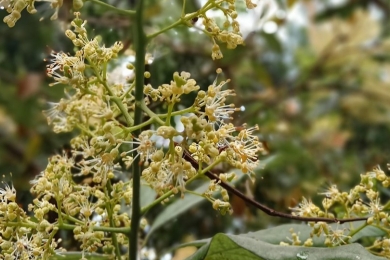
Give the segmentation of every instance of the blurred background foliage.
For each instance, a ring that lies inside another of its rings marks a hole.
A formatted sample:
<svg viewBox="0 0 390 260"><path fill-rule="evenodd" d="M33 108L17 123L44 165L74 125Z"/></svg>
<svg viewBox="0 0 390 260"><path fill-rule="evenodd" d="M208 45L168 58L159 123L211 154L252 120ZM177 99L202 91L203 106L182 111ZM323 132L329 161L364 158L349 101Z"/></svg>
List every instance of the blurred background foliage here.
<svg viewBox="0 0 390 260"><path fill-rule="evenodd" d="M318 193L333 183L346 190L358 183L361 174L377 165L387 169L390 151L390 6L386 0L315 0L307 1L289 0L269 1L263 0L259 11L246 14L241 23L246 45L230 51L221 46L224 56L223 60L211 61L211 41L196 29L202 21L194 22L194 28L180 27L159 36L150 43L148 50L155 58L150 67L152 75L151 84L155 86L170 81L174 71L189 71L204 90L216 78L215 68L223 68L225 78L230 78L229 87L235 89L237 95L233 102L245 111L236 114L234 125L260 125L259 135L269 152L259 157L269 163L258 169L258 178L255 183L245 180L238 185L246 194L275 209L286 212L305 196L320 204ZM8 179L10 171L21 204L26 205L32 197L28 194L29 180L45 168L48 156L66 149L73 133L57 135L52 133L40 111L49 108L46 102L59 100L64 90L59 86L48 88L49 81L45 76L45 61L51 50L72 51L72 46L63 33L72 17L71 3L66 0L59 21L49 22L50 11L46 5L39 5L39 15L22 14L22 19L11 29L0 23L0 172ZM160 253L174 244L188 239L209 237L217 232L246 232L290 221L268 217L256 209L248 207L238 198L231 197L234 212L232 216L221 216L206 203L191 210L163 227L150 239L149 244ZM132 46L127 37L132 22L87 2L81 12L92 30L91 36L100 35L107 46L118 40L123 40L126 46ZM147 1L146 15L150 21L146 24L148 32L154 32L174 22L180 15L182 1L164 0L160 1ZM187 2L187 11L194 11L201 1L191 0ZM150 223L163 208L156 208L147 214ZM109 0L113 5L127 7L123 1ZM164 110L159 104L153 104L154 110ZM383 199L388 200L390 192L384 191ZM192 104L191 95L183 104ZM4 10L0 10L1 19L7 14ZM220 14L212 12L217 20ZM126 72L119 70L117 76ZM42 15L46 19L38 22Z"/></svg>

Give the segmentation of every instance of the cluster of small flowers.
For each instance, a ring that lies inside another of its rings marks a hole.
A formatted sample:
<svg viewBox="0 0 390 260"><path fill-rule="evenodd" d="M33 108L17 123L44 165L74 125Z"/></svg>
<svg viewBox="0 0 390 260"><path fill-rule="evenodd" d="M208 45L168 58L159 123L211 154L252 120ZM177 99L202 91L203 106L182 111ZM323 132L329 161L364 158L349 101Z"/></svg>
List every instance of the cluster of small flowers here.
<svg viewBox="0 0 390 260"><path fill-rule="evenodd" d="M104 232L95 230L95 227L110 227L110 218L116 226L130 226L130 221L129 216L121 211L121 205L130 204L132 197L132 188L131 183L125 183L122 181L117 181L113 184L108 185L107 183L114 178L113 168L101 161L91 165L83 160L77 164L74 159L77 155L69 157L65 154L51 157L45 170L32 181L31 193L38 195L29 206L29 211L33 211L35 218L39 221L46 221L45 218L50 211L56 213L61 222L72 222L76 225L73 231L75 239L81 242L81 248L83 251L94 252L99 248L103 248L106 254L113 251L111 239L105 236ZM91 179L94 185L86 185L86 183L76 183L74 179L75 173L89 176L91 172L95 176ZM88 144L79 138L75 138L72 143L76 147L80 147ZM127 240L126 236L121 236L120 243L126 244ZM89 147L84 153L91 152L94 148ZM106 196L108 191L111 196ZM88 161L93 161L96 159L91 159ZM59 228L61 228L61 223L59 223Z"/></svg>
<svg viewBox="0 0 390 260"><path fill-rule="evenodd" d="M99 90L97 89L90 89L96 79L86 77L85 74L86 67L85 60L87 60L92 69L97 69L101 66L108 63L111 60L117 57L118 53L122 50L123 46L122 42L116 42L112 47L108 48L99 44L99 37L95 37L93 40L89 40L85 26L86 22L79 18L80 13L76 12L75 14L76 18L71 23L73 30L66 30L65 34L79 50L76 52L75 56L70 56L64 52L52 53L53 58L51 63L47 68L47 72L48 76L53 78L56 82L51 84L51 86L58 84L63 84L79 88L81 87L92 90Z"/></svg>
<svg viewBox="0 0 390 260"><path fill-rule="evenodd" d="M287 246L293 245L294 246L302 246L309 247L313 246L313 236L319 236L323 234L325 238L324 243L326 246L330 247L348 244L351 236L345 234L347 230L344 228L340 229L337 224L335 229L327 223L323 222L318 222L316 223L310 223L313 230L308 238L302 243L299 232L297 233L292 229L290 228L291 238L287 237L290 243L284 242L280 242L280 245Z"/></svg>
<svg viewBox="0 0 390 260"><path fill-rule="evenodd" d="M63 228L64 222L73 225L74 238L81 243L80 247L84 251L93 252L102 247L105 253L112 254L114 246L111 238L115 236L116 244L127 245L127 237L122 234L107 235L100 228L108 227L112 228L130 225L129 209L121 210L125 206L131 206L132 195L132 183L129 176L120 175L122 167L129 168L139 155L143 168L142 179L160 195L169 192L185 194L187 182L205 173L204 164L210 164L209 168L221 162L226 162L253 177L254 171L258 163L257 154L262 150L262 146L254 132L258 127L237 127L227 122L238 109L232 104L227 104L228 98L234 96L234 91L222 89L228 81L213 82L206 91L199 91L200 88L188 72L174 73L172 82L153 88L150 84L144 87L145 103L157 100L167 103L169 109L167 115L157 115L150 111L151 120L140 126L133 125L130 114L134 107L134 97L131 92L131 87L124 84L112 85L107 82L106 68L109 61L115 58L122 47L122 43L116 43L112 48L101 46L97 37L90 41L85 27L86 22L81 20L76 12L76 17L71 24L74 30L67 30L66 35L78 49L74 56L63 53L54 53L52 62L47 68L47 74L56 81L51 85L64 84L68 86L67 97L62 99L45 112L49 124L53 124L55 132L66 132L76 128L80 130L80 134L71 140L72 156L67 153L51 157L46 169L33 181L31 192L37 196L29 207L38 221L44 222L49 211L58 214L58 223L50 225L51 229ZM231 212L227 191L216 187L218 183L214 182L204 194L221 213ZM194 91L198 91L193 105L182 111L172 111L183 95ZM180 115L184 130L180 132L170 125L168 119L174 115ZM132 131L159 122L155 130L147 130L134 137ZM170 141L168 151L153 141L156 136ZM212 198L212 191L221 191L222 200ZM221 174L221 180L230 182L235 176ZM79 183L74 180L76 176L88 181ZM181 137L181 143L174 143L175 137ZM165 123L161 118L167 118Z"/></svg>
<svg viewBox="0 0 390 260"><path fill-rule="evenodd" d="M57 248L58 244L61 241L53 238L58 230L55 226L51 224L45 219L38 219L38 221L32 221L26 213L16 202L16 191L14 187L7 184L6 183L4 188L0 188L0 255L1 259L13 260L20 259L36 259L42 256L44 260L53 253L53 248Z"/></svg>
<svg viewBox="0 0 390 260"><path fill-rule="evenodd" d="M5 23L10 27L14 27L16 23L20 18L21 17L21 13L25 8L30 14L34 14L37 13L37 9L35 7L35 0L0 0L0 6L5 8L9 14L3 19L4 23ZM57 19L58 15L58 12L60 8L63 4L63 0L44 0L41 2L46 2L50 3L50 8L54 9L54 13L51 17L50 19L53 20Z"/></svg>
<svg viewBox="0 0 390 260"><path fill-rule="evenodd" d="M218 156L223 156L222 160L227 162L234 167L239 169L253 177L254 171L259 162L257 158L258 153L263 151L262 144L254 134L258 129L258 125L248 128L245 124L241 127L236 127L230 123L226 123L226 120L232 119L232 114L236 111L240 111L232 104L226 104L227 97L235 95L234 91L229 89L222 90L223 86L230 81L221 81L218 85L216 81L209 87L207 92L199 91L194 106L197 110L194 116L186 117L182 117L181 121L185 127L185 135L198 141L190 146L190 151L195 158L201 163L206 163L208 164ZM219 68L216 73L222 73Z"/></svg>
<svg viewBox="0 0 390 260"><path fill-rule="evenodd" d="M122 43L116 42L110 49L100 45L97 37L89 41L85 27L86 21L82 21L79 17L80 13L75 13L76 17L71 23L75 31L67 30L66 34L72 41L75 46L79 48L74 57L62 52L58 53L52 53L53 58L47 68L47 72L48 76L53 78L55 82L49 85L63 84L73 87L65 93L67 97L62 99L57 103L50 103L51 109L44 111L49 123L54 125L54 132L68 132L81 125L85 125L97 129L101 123L102 119L110 120L119 113L117 106L111 106L110 99L110 94L123 99L123 104L134 97L128 92L128 86L120 84L111 89L111 93L108 92L104 85L104 80L97 78L102 74L103 68L109 61L117 57L118 53L123 47ZM92 71L86 71L87 66Z"/></svg>
<svg viewBox="0 0 390 260"><path fill-rule="evenodd" d="M120 177L118 169L122 169L119 160L120 149L127 139L132 138L128 131L123 131L124 126L121 122L120 110L111 99L116 98L129 111L134 99L127 85L123 84L112 86L106 82L106 73L105 69L110 60L114 59L123 46L118 41L110 49L100 45L98 37L89 40L85 26L86 22L79 18L80 13L76 13L76 18L70 23L74 30L67 30L66 35L78 49L74 56L63 53L52 53L53 59L47 67L47 74L56 81L51 85L63 84L67 85L66 96L57 103L51 103L52 108L43 112L48 118L48 123L54 125L54 132L67 132L77 128L82 132L71 140L71 152L51 157L45 170L32 181L31 192L37 196L29 207L37 219L42 221L46 218L49 211L54 212L58 215L58 223L54 224L60 228L66 223L73 225L74 238L80 242L80 248L85 252L94 252L101 247L106 254L114 254L114 246L111 239L115 235L116 244L128 245L128 237L122 234L110 235L98 230L107 227L130 227L129 209L132 199L132 181ZM76 177L84 181L75 181Z"/></svg>
<svg viewBox="0 0 390 260"><path fill-rule="evenodd" d="M205 14L200 15L200 18L203 18L203 25L205 29L205 33L209 35L213 41L212 54L212 60L223 58L223 55L217 42L225 43L228 49L233 49L237 47L237 45L242 45L244 41L242 36L240 32L239 22L236 20L238 15L235 4L235 0L227 0L225 1L215 1L215 5L214 7L222 11L225 17L225 20L223 24L223 30L219 27L213 18L210 18ZM256 7L256 4L252 3L251 0L247 0L245 1L247 9L252 9Z"/></svg>
<svg viewBox="0 0 390 260"><path fill-rule="evenodd" d="M338 218L367 217L366 224L380 227L386 230L390 229L390 214L386 212L385 207L380 202L379 192L376 187L380 182L384 188L390 186L390 177L386 175L380 167L376 167L371 171L361 175L361 182L348 192L339 191L336 185L331 185L325 192L319 193L325 196L322 202L323 210L304 197L302 201L297 207L291 208L293 215L305 217L318 217L335 218L335 215L329 211L333 207L339 205ZM337 228L333 229L332 226L325 222L309 223L312 228L311 237L325 235L325 245L332 246L349 243L351 237L346 234L346 228ZM372 247L374 249L383 248L382 256L390 256L390 247L387 238L377 240ZM344 211L340 212L341 207Z"/></svg>
<svg viewBox="0 0 390 260"><path fill-rule="evenodd" d="M370 215L368 222L370 225L374 221L384 221L384 217L388 218L386 213L382 212L383 207L380 203L379 194L375 189L376 182L381 182L385 188L389 185L390 177L387 177L383 171L378 167L373 170L374 171L362 174L360 184L351 189L349 193L339 191L336 185L332 185L324 192L318 193L325 196L322 203L324 211L309 201L305 197L303 200L298 206L292 209L294 215L308 217L323 217L334 218L334 215L327 211L336 204L342 205L349 210L345 213L345 217L350 217L352 213L356 216L363 216ZM364 202L364 198L368 198L369 202Z"/></svg>
<svg viewBox="0 0 390 260"><path fill-rule="evenodd" d="M173 141L174 137L180 136L183 141L166 154L160 149L152 148L156 151L149 153L150 164L143 170L143 178L160 194L172 189L177 192L185 192L185 182L195 176L197 171L189 161L182 157L187 144L190 155L199 165L226 162L252 176L255 168L258 164L257 155L262 150L262 146L257 137L253 133L258 127L249 128L245 126L238 128L231 124L225 122L237 110L233 104L226 104L227 97L234 96L233 90L221 90L227 82L223 81L218 84L215 80L206 91L199 91L192 107L194 111L188 116L181 116L181 122L185 129L179 133L175 128L166 126L159 127L154 134ZM194 80L189 79L190 74L183 71L180 75L174 73L174 80L168 85L154 89L148 85L146 93L152 100L158 98L170 103L180 100L178 96L187 91L183 90L179 91L175 88L194 90L199 88ZM220 203L218 208L226 207ZM218 201L214 201L215 208ZM145 150L142 154L146 154Z"/></svg>
<svg viewBox="0 0 390 260"><path fill-rule="evenodd" d="M373 253L374 251L376 255L380 256L385 257L388 259L390 259L390 239L388 238L382 238L375 240L372 246L370 246L370 249Z"/></svg>
<svg viewBox="0 0 390 260"><path fill-rule="evenodd" d="M203 193L204 197L211 201L214 209L217 210L223 215L227 213L231 214L232 213L232 209L229 200L229 196L227 190L226 190L219 185L219 180L218 182L215 180L211 180L208 189ZM228 182L232 180L236 177L234 173L228 173L224 174L220 174L219 177L221 181ZM213 194L218 191L221 195L222 199L214 199Z"/></svg>
<svg viewBox="0 0 390 260"><path fill-rule="evenodd" d="M102 245L103 233L92 230L98 223L91 220L91 216L99 215L101 220L107 219L107 202L116 210L112 216L115 223L129 225L129 215L119 213L119 203L124 200L128 204L132 201L131 184L126 184L120 181L114 184L109 199L104 193L107 183L115 177L114 171L120 165L114 161L120 156L128 169L135 159L131 156L134 149L125 149L129 145L138 144L136 150L145 168L142 174L143 180L161 195L166 192L171 190L175 193L180 192L184 195L186 182L197 175L199 169L195 169L192 163L184 157L185 145L190 144L189 151L200 166L204 163L227 162L245 172L254 174L254 168L258 163L256 155L262 148L261 144L253 133L258 127L239 129L225 122L236 109L231 105L225 105L227 97L235 94L231 90L221 90L226 82L218 84L214 82L207 91L199 91L193 106L193 114L189 116L183 116L181 120L185 129L182 133L170 126L161 126L154 130L145 130L137 137L125 135L121 132L115 133L114 128L118 127L118 122L104 118L105 124L92 126L85 121L83 127L88 128L87 133L93 133L92 138L81 135L72 140L73 158L68 158L64 155L52 157L47 169L34 181L32 191L42 199L36 199L31 209L35 215L44 216L45 212L41 212L44 205L48 205L51 198L55 198L59 205L51 205L49 208L72 218L82 219L84 224L74 230L75 238L82 242L82 250L93 251ZM189 78L190 74L182 71L180 78L176 77L169 85L155 89L149 89L147 97L156 96L168 103L175 103L179 101L181 92L174 88L199 89L194 80ZM220 189L224 200L213 199L211 195L218 183L213 183L207 192L208 196L214 207L222 213L231 212L227 190ZM184 141L166 152L153 141L154 135L170 140L172 145L174 137L181 136ZM92 176L93 187L73 184L71 177L77 175ZM235 176L221 175L224 181L230 181ZM72 159L78 155L82 155L83 159L77 163ZM93 244L89 244L92 240L88 239L93 233L96 237ZM104 247L111 248L109 242L105 241ZM93 203L89 201L91 197L99 199ZM108 221L102 222L108 225Z"/></svg>
<svg viewBox="0 0 390 260"><path fill-rule="evenodd" d="M297 246L301 245L302 242L301 241L299 237L300 234L295 232L293 228L292 227L289 231L291 235L291 238L287 237L287 238L290 242L291 244L284 242L280 242L280 245L286 246L291 245Z"/></svg>
<svg viewBox="0 0 390 260"><path fill-rule="evenodd" d="M113 117L116 111L115 107L111 108L111 105L104 95L98 92L102 90L97 84L89 86L90 91L95 91L95 94L86 94L78 89L73 91L72 95L68 94L67 98L63 98L58 102L49 102L51 108L42 112L47 118L48 124L53 125L53 129L55 133L68 132L81 125L88 125L92 127L96 127L100 124L99 119L104 118L109 119Z"/></svg>
<svg viewBox="0 0 390 260"><path fill-rule="evenodd" d="M149 97L153 102L158 100L162 102L172 103L176 103L180 102L180 96L184 94L189 94L190 92L199 90L200 86L196 85L196 81L194 79L190 79L190 73L186 72L180 72L182 73L174 72L173 79L170 84L163 84L156 89L155 89L149 84L145 86L144 90L144 94L147 95L146 103L150 102Z"/></svg>

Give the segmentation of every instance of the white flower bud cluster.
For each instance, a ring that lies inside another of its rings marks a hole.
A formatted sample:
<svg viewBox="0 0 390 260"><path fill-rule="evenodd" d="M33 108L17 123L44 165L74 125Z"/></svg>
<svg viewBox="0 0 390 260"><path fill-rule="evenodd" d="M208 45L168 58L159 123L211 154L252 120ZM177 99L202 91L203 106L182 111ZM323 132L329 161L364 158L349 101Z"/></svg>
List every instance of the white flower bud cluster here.
<svg viewBox="0 0 390 260"><path fill-rule="evenodd" d="M4 7L9 14L2 20L10 27L14 27L16 23L20 18L21 17L21 13L25 8L30 14L34 14L37 13L37 9L35 7L35 0L0 0L0 7ZM50 19L55 21L58 17L58 12L60 8L63 4L63 0L44 0L41 2L46 2L50 3L50 7L55 10L54 11L54 12Z"/></svg>

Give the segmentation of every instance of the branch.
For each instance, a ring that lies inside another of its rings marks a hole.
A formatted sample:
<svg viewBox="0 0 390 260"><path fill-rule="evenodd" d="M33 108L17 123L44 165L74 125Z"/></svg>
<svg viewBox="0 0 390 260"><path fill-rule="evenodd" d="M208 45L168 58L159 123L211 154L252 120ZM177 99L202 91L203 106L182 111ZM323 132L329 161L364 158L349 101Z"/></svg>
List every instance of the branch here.
<svg viewBox="0 0 390 260"><path fill-rule="evenodd" d="M205 174L209 179L218 181L216 182L228 191L237 196L247 203L259 209L268 215L273 216L295 220L298 220L306 222L319 222L334 223L338 223L342 224L342 223L358 221L367 220L367 217L354 218L342 219L333 218L313 217L303 217L285 213L277 211L264 205L249 197L220 179L217 174L216 174L208 170ZM196 169L200 166L185 148L183 157L191 163Z"/></svg>

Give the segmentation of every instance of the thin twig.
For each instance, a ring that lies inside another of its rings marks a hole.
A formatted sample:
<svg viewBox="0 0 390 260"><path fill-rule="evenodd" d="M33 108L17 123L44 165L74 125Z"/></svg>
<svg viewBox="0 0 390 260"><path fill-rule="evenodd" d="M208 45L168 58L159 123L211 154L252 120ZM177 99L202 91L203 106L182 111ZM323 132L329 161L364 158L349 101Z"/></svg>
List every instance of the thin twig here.
<svg viewBox="0 0 390 260"><path fill-rule="evenodd" d="M209 179L218 181L216 182L228 191L237 196L247 203L259 209L268 215L273 216L290 219L303 221L306 222L319 222L336 223L340 223L340 224L348 222L353 222L358 221L367 220L367 217L354 218L342 219L333 218L313 217L303 217L285 213L277 211L262 204L251 198L250 198L235 188L220 179L218 175L208 170L205 174ZM200 166L185 148L183 157L191 163L196 169Z"/></svg>

